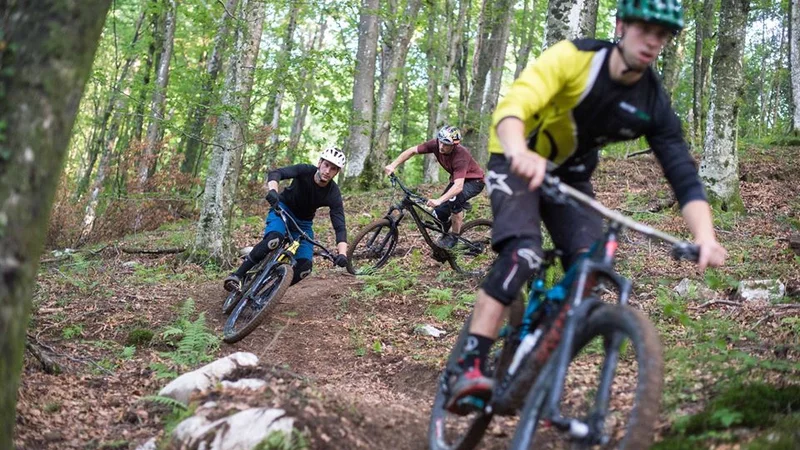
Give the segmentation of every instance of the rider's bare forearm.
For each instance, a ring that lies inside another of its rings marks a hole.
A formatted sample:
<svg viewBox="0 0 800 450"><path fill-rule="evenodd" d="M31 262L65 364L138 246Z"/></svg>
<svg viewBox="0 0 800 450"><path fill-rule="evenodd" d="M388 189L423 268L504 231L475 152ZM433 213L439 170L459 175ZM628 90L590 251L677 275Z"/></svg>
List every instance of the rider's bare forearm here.
<svg viewBox="0 0 800 450"><path fill-rule="evenodd" d="M693 200L684 205L681 211L687 225L695 239L700 241L705 240L716 239L710 207L706 201L700 200Z"/></svg>
<svg viewBox="0 0 800 450"><path fill-rule="evenodd" d="M407 149L400 154L391 164L395 168L401 165L413 156L416 152L416 146Z"/></svg>
<svg viewBox="0 0 800 450"><path fill-rule="evenodd" d="M273 190L278 191L279 189L279 184L277 181L271 180L267 182L267 190Z"/></svg>
<svg viewBox="0 0 800 450"><path fill-rule="evenodd" d="M496 129L497 136L503 148L505 156L510 158L514 157L517 153L526 152L528 151L527 143L525 139L524 130L524 125L523 121L515 117L508 117L503 119L497 124Z"/></svg>
<svg viewBox="0 0 800 450"><path fill-rule="evenodd" d="M460 178L455 180L453 186L440 197L438 199L439 202L442 203L454 197L463 191L464 179Z"/></svg>

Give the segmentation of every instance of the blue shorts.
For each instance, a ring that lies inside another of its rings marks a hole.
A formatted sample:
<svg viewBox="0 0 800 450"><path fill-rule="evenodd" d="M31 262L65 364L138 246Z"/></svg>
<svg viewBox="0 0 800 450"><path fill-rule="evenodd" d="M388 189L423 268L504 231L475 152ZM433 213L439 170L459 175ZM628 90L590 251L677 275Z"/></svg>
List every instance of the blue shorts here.
<svg viewBox="0 0 800 450"><path fill-rule="evenodd" d="M280 217L274 210L271 210L265 220L266 225L264 232L264 236L271 232L276 231L285 235L287 232L286 225ZM294 215L281 201L279 205L281 209L296 221L300 229L313 239L314 236L312 225L314 221L308 220L299 220ZM297 250L295 255L295 259L305 259L312 260L313 256L313 244L306 240L303 240ZM291 236L296 239L301 235L297 230L292 230ZM292 226L291 222L287 223Z"/></svg>

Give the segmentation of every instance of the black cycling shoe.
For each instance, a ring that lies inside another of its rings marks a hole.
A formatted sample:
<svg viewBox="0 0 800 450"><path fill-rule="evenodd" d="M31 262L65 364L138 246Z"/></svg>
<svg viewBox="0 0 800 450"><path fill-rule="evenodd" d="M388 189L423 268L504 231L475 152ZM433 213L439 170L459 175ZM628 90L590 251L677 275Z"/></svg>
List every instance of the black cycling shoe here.
<svg viewBox="0 0 800 450"><path fill-rule="evenodd" d="M437 244L441 247L447 249L451 249L455 246L458 241L456 237L451 234L445 234L438 240Z"/></svg>
<svg viewBox="0 0 800 450"><path fill-rule="evenodd" d="M224 289L229 292L237 292L241 291L242 281L241 277L234 273L231 273L224 281Z"/></svg>

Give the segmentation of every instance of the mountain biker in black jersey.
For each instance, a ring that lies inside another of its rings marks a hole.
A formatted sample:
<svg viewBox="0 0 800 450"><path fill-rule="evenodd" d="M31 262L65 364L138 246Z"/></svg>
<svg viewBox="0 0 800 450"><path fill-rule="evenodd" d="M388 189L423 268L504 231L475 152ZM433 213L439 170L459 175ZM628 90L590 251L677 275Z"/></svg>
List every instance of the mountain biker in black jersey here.
<svg viewBox="0 0 800 450"><path fill-rule="evenodd" d="M448 249L454 247L458 239L452 235L460 233L463 222L463 211L468 200L478 195L484 188L484 173L477 162L473 159L468 149L460 145L461 133L459 129L453 126L445 125L438 132L436 138L409 148L400 154L393 162L386 166L384 170L387 176L392 174L403 163L416 154L433 154L439 163L450 175L450 181L439 198L428 200L428 206L434 208L434 216L442 222L445 233L438 241L438 245Z"/></svg>
<svg viewBox="0 0 800 450"><path fill-rule="evenodd" d="M562 264L565 269L571 266L603 232L601 218L577 208L557 204L540 195L537 189L543 181L549 160L560 166L554 172L562 181L587 194L594 195L590 178L598 162L600 148L607 143L646 137L681 207L682 214L700 249L699 270L723 264L727 254L715 237L711 212L695 165L682 134L681 125L655 72L651 66L667 42L683 28L683 13L678 0L619 0L616 21L617 43L587 39L559 42L548 49L519 76L493 113L489 144L490 157L486 181L494 218L492 243L499 256L479 289L466 345L459 361L462 372L453 383L447 409L458 414L458 401L470 395L487 401L491 396L494 381L485 375L487 353L497 337L505 309L517 296L523 285L538 268L543 257L540 221L544 221L556 247L563 252Z"/></svg>
<svg viewBox="0 0 800 450"><path fill-rule="evenodd" d="M347 236L344 209L339 187L333 179L344 165L346 161L344 153L337 148L332 147L324 150L321 155L317 166L306 164L293 165L269 171L266 199L273 208L277 205L292 217L306 234L313 237L312 222L318 208L325 206L330 208L330 218L335 232L338 254L333 262L340 267L347 267ZM266 219L266 225L263 238L244 259L240 267L224 280L224 287L228 292L240 291L245 274L280 244L282 238L287 232L284 222L280 219L275 211L271 209ZM303 239L295 254L296 263L292 285L307 277L312 271L313 244ZM292 179L292 183L279 194L279 180ZM288 230L293 236L300 235L296 230Z"/></svg>

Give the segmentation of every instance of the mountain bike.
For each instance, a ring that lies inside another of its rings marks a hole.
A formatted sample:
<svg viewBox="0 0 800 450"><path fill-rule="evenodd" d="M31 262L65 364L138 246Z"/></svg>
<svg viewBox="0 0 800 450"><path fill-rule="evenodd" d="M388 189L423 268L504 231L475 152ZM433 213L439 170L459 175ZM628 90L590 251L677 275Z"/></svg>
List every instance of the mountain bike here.
<svg viewBox="0 0 800 450"><path fill-rule="evenodd" d="M294 255L303 240L310 241L316 248L314 254L334 263L334 256L328 249L305 233L291 216L277 205L274 210L285 224L287 230L295 230L300 233L296 239L288 232L282 237L280 245L249 271L243 279L241 291L230 293L223 303L223 314L230 314L224 326L223 339L225 343L233 343L242 339L254 330L265 319L272 307L285 293L292 281L296 262ZM352 268L348 266L348 271L352 272Z"/></svg>
<svg viewBox="0 0 800 450"><path fill-rule="evenodd" d="M485 273L492 261L491 242L492 221L487 219L477 219L464 223L459 234L450 233L456 240L455 246L449 250L437 245L431 237L431 233L447 234L443 225L425 206L428 199L412 191L403 184L399 178L393 174L389 176L393 187L399 188L405 194L401 201L390 207L384 218L378 220L368 225L355 236L349 246L347 257L356 275L371 274L386 264L394 254L399 238L399 226L407 214L410 215L426 243L432 249L432 257L439 262L448 262L455 271L465 275L479 277Z"/></svg>
<svg viewBox="0 0 800 450"><path fill-rule="evenodd" d="M561 204L587 208L605 217L607 224L603 236L552 287L546 288L546 272L555 263L558 251L546 251L541 267L530 281L527 296L523 295L509 307L509 316L491 353L489 365L496 383L489 402L469 396L458 401L461 416L445 411L452 381L459 373L458 361L467 338L471 316L466 322L439 379L429 426L429 445L431 449L472 449L479 443L494 416L520 416L511 445L511 449L531 449L540 421L569 436L573 448L589 448L597 445L610 448L645 449L651 444L659 411L663 380L663 358L658 332L646 317L628 304L632 289L631 281L617 274L613 267L620 234L627 228L671 245L673 258L697 261L699 250L697 246L645 225L607 208L596 200L547 175L541 189L543 194ZM596 384L587 390L586 379ZM608 297L615 298L617 303L607 303Z"/></svg>

